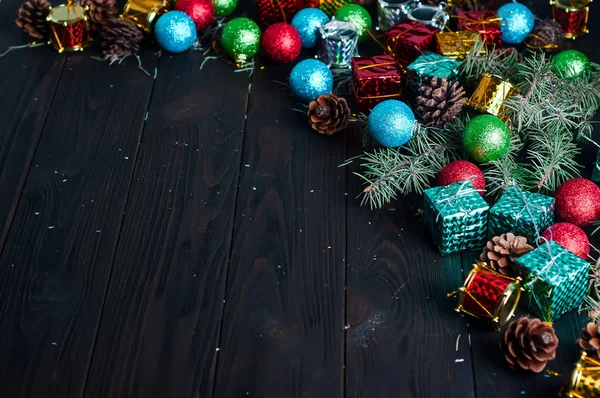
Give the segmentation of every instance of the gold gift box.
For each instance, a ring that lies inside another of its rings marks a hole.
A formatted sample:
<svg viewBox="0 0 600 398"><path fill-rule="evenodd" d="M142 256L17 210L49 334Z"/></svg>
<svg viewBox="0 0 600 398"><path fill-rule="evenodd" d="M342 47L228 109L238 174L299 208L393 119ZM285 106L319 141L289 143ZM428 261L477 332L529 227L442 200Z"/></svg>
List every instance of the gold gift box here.
<svg viewBox="0 0 600 398"><path fill-rule="evenodd" d="M511 95L519 93L518 88L506 80L488 73L484 72L477 87L467 102L467 105L477 110L497 116L503 119L505 108L504 103Z"/></svg>
<svg viewBox="0 0 600 398"><path fill-rule="evenodd" d="M471 53L476 45L478 45L481 40L479 32L473 31L464 32L441 32L437 33L437 49L438 53L449 58L460 60L464 59L466 55ZM479 55L486 55L486 46L480 46L481 48Z"/></svg>

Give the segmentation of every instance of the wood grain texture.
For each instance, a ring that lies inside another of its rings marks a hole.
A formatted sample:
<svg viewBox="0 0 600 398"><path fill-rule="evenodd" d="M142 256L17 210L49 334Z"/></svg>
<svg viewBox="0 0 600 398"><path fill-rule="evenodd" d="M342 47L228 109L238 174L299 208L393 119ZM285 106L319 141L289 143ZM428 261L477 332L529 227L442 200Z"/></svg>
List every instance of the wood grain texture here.
<svg viewBox="0 0 600 398"><path fill-rule="evenodd" d="M80 397L85 380L118 235L142 125L152 87L153 80L137 70L137 66L132 63L123 67L111 67L106 63L90 59L88 54L68 55L63 78L59 84L41 140L36 152L0 261L0 382L5 397ZM147 67L152 68L156 56L150 55L145 62Z"/></svg>
<svg viewBox="0 0 600 398"><path fill-rule="evenodd" d="M48 46L41 48L14 50L0 58L0 122L0 253L4 243L36 148L64 65L65 57L58 54ZM6 0L0 3L0 54L12 46L27 43L28 36L20 31L14 23L17 11L22 3L20 0Z"/></svg>
<svg viewBox="0 0 600 398"><path fill-rule="evenodd" d="M344 260L345 248L345 172L337 167L345 158L345 134L327 137L310 130L305 115L293 113L294 99L273 81L286 81L292 66L267 66L265 70L257 71L253 80L247 129L244 147L242 177L237 207L222 334L218 363L215 398L247 396L281 398L312 397L341 397L343 393Z"/></svg>
<svg viewBox="0 0 600 398"><path fill-rule="evenodd" d="M86 393L86 397L210 397L212 393L217 342L224 297L225 279L230 251L234 209L238 184L246 106L250 78L248 73L235 73L233 67L219 60L210 61L199 71L203 59L198 51L163 57L149 112L118 250Z"/></svg>

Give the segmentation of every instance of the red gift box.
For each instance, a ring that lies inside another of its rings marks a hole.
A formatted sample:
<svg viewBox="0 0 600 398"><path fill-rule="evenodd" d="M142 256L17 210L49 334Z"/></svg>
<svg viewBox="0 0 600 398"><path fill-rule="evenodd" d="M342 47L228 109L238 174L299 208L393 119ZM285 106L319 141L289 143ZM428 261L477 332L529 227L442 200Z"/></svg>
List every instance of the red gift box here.
<svg viewBox="0 0 600 398"><path fill-rule="evenodd" d="M388 99L399 99L401 92L401 86L402 78L400 69L393 56L387 55L380 55L371 57L356 57L352 59L352 83L355 99L356 111L368 114L371 109L378 103Z"/></svg>
<svg viewBox="0 0 600 398"><path fill-rule="evenodd" d="M436 46L436 35L441 29L418 22L407 19L394 27L385 34L385 40L390 53L392 53L399 64L405 67L426 51L430 51L435 52Z"/></svg>
<svg viewBox="0 0 600 398"><path fill-rule="evenodd" d="M297 0L258 0L257 4L258 8L259 21L263 27L266 27L279 22L291 23L293 17L299 9L299 7L302 3Z"/></svg>
<svg viewBox="0 0 600 398"><path fill-rule="evenodd" d="M459 31L475 31L479 32L482 39L485 43L499 45L502 43L501 36L502 38L500 20L496 11L467 12L465 11L459 10L456 17L458 21L457 27Z"/></svg>

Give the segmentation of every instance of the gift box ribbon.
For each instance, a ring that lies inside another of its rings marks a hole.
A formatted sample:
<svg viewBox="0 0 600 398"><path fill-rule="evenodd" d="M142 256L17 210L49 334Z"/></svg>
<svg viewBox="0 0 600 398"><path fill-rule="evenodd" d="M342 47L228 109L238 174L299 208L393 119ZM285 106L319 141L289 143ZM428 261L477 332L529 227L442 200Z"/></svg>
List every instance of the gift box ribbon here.
<svg viewBox="0 0 600 398"><path fill-rule="evenodd" d="M518 191L518 197L523 201L524 207L519 211L515 217L515 221L514 225L513 230L517 230L517 226L525 210L530 219L533 224L535 233L535 240L537 241L540 236L540 229L537 224L534 216L533 211L541 210L545 216L549 209L549 208L540 205L534 204L529 203L525 194L521 189L516 188Z"/></svg>
<svg viewBox="0 0 600 398"><path fill-rule="evenodd" d="M503 21L503 18L497 17L490 17L482 19L475 19L460 15L457 15L452 17L463 20L467 24L469 29L478 30L483 34L487 33L487 26L493 23ZM479 29L483 29L482 31Z"/></svg>

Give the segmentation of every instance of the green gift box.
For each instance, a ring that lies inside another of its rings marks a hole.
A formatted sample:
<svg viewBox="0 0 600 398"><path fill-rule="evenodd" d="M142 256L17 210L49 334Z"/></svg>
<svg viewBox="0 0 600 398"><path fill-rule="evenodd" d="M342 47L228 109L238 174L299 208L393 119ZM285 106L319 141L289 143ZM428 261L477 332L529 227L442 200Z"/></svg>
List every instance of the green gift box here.
<svg viewBox="0 0 600 398"><path fill-rule="evenodd" d="M524 269L523 285L526 298L520 302L525 303L529 311L544 321L553 322L561 315L581 305L586 292L590 267L589 263L564 248L555 241L550 240L545 242L533 251L522 256L517 259L517 264Z"/></svg>
<svg viewBox="0 0 600 398"><path fill-rule="evenodd" d="M542 232L548 227L554 223L554 198L536 193L527 192L516 186L511 186L504 193L498 202L489 211L488 234L489 238L511 232L518 236L523 236L527 238L529 243L534 243Z"/></svg>
<svg viewBox="0 0 600 398"><path fill-rule="evenodd" d="M455 79L458 74L458 68L462 62L435 53L426 51L407 67L413 85L419 85L423 83L423 77L437 77L441 79L445 77L449 80Z"/></svg>
<svg viewBox="0 0 600 398"><path fill-rule="evenodd" d="M451 253L471 249L481 249L486 243L486 235L489 206L475 189L470 181L463 181L444 186L427 189L424 193L424 218L426 226L443 256Z"/></svg>

